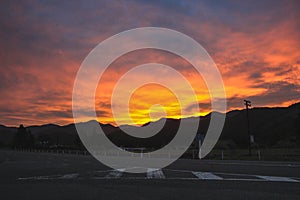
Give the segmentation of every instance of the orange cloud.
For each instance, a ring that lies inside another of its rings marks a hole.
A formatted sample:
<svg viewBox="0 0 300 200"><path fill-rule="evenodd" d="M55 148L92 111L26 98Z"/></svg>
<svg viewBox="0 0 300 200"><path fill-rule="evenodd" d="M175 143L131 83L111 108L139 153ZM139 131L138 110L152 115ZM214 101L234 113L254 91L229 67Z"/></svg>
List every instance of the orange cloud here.
<svg viewBox="0 0 300 200"><path fill-rule="evenodd" d="M99 43L110 36L133 27L148 26L156 26L174 29L189 35L203 45L214 60L222 74L228 99L228 109L243 109L243 99L248 98L252 101L254 106L285 106L300 101L300 72L299 5L297 1L271 3L261 2L248 2L222 3L191 1L181 4L175 1L171 7L168 3L161 1L141 2L133 1L123 4L112 2L90 2L83 5L79 3L69 4L61 2L59 4L44 2L29 3L24 0L17 4L6 2L1 9L2 16L0 20L2 27L0 33L0 42L2 47L0 51L0 124L15 125L22 123L26 125L52 123L63 124L72 123L72 90L77 71L86 55ZM156 50L142 50L127 54L116 60L105 73L98 85L95 102L98 116L100 121L106 123L115 123L111 110L111 95L118 80L132 67L146 63L155 62L171 66L183 74L193 87L197 96L198 102L191 101L187 109L193 109L196 102L200 106L200 112L195 109L193 115L206 114L210 111L210 97L203 79L188 62L173 54ZM175 97L167 90L157 86L144 86L134 93L130 102L130 113L135 124L140 124L153 119L157 119L164 112L158 107L153 107L151 116L151 104L163 104L167 116L176 118L181 117ZM87 117L91 112L86 110Z"/></svg>

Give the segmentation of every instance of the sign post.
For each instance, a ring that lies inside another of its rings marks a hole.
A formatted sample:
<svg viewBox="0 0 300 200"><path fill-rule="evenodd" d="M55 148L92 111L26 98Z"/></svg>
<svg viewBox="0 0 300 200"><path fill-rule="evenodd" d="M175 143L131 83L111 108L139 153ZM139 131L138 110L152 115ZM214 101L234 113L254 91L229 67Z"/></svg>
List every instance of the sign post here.
<svg viewBox="0 0 300 200"><path fill-rule="evenodd" d="M202 144L204 140L205 135L200 133L197 133L196 138L196 142L198 143L199 149L199 159L202 159L202 155L201 150Z"/></svg>

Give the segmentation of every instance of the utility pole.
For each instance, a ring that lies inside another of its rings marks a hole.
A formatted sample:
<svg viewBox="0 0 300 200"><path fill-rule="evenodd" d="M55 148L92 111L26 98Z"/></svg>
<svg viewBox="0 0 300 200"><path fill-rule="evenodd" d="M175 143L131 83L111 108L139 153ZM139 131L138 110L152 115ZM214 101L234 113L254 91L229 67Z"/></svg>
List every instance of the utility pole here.
<svg viewBox="0 0 300 200"><path fill-rule="evenodd" d="M244 104L246 107L246 111L247 123L247 127L249 139L249 156L253 155L252 154L251 149L251 145L253 139L254 141L254 139L250 132L250 128L249 115L249 107L251 107L251 101L247 100L244 100Z"/></svg>

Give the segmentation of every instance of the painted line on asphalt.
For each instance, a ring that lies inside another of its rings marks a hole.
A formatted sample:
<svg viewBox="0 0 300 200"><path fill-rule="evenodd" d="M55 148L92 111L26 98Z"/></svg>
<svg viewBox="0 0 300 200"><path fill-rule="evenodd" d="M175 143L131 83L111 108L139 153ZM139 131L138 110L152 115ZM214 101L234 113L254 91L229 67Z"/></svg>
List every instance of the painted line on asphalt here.
<svg viewBox="0 0 300 200"><path fill-rule="evenodd" d="M164 169L164 171L168 171L179 172L188 172L192 173L194 171L190 170L183 170L169 169Z"/></svg>
<svg viewBox="0 0 300 200"><path fill-rule="evenodd" d="M202 164L206 164L223 165L232 165L249 166L254 166L271 167L291 167L296 168L300 167L300 164L294 163L296 164L290 163L254 163L245 161L244 163L240 162L219 162L209 161Z"/></svg>
<svg viewBox="0 0 300 200"><path fill-rule="evenodd" d="M240 176L245 176L254 177L265 180L265 181L269 181L286 182L300 182L296 176L296 178L294 177L289 177L273 176L269 176L257 175L245 174L229 173L223 173L215 172L215 174L225 175Z"/></svg>
<svg viewBox="0 0 300 200"><path fill-rule="evenodd" d="M157 179L162 179L166 178L162 170L160 169L156 169L148 168L147 173L147 178L150 179L154 178Z"/></svg>
<svg viewBox="0 0 300 200"><path fill-rule="evenodd" d="M58 178L62 176L60 175L51 175L49 176L41 176L25 177L21 177L16 180L49 180L58 179Z"/></svg>
<svg viewBox="0 0 300 200"><path fill-rule="evenodd" d="M16 180L47 180L62 179L74 179L78 177L80 175L77 173L71 173L73 174L57 175L41 176L24 177L21 177Z"/></svg>
<svg viewBox="0 0 300 200"><path fill-rule="evenodd" d="M105 176L105 178L119 178L124 174L122 173L126 170L124 169L117 169L119 170L114 170L110 172L110 173Z"/></svg>
<svg viewBox="0 0 300 200"><path fill-rule="evenodd" d="M58 178L61 179L74 179L78 177L80 175L78 173L75 173L71 174L66 174Z"/></svg>
<svg viewBox="0 0 300 200"><path fill-rule="evenodd" d="M268 176L259 176L261 175L255 177L257 177L268 181L277 182L300 182L297 180L295 180L291 178L285 177Z"/></svg>
<svg viewBox="0 0 300 200"><path fill-rule="evenodd" d="M235 173L231 173L217 172L213 172L213 173L221 175L226 175L239 176L243 176L256 177L260 175L245 174Z"/></svg>
<svg viewBox="0 0 300 200"><path fill-rule="evenodd" d="M200 179L211 180L223 180L223 178L216 175L212 173L208 172L192 172L194 175Z"/></svg>
<svg viewBox="0 0 300 200"><path fill-rule="evenodd" d="M93 179L116 179L120 178L125 179L156 179L179 180L201 180L224 181L243 181L274 182L289 182L300 183L300 177L290 177L268 176L259 175L243 174L228 173L214 172L204 172L196 171L180 170L176 170L164 169L164 171L173 171L186 173L187 172L191 173L195 176L194 178L188 177L166 177L162 169L157 169L149 168L147 171L147 175L143 177L133 177L135 176L124 177L122 176L126 169L122 169L114 170L109 170L97 171L100 172L107 172L108 174L98 177L90 177ZM17 178L17 180L48 180L71 179L75 179L81 176L77 173L69 173L71 174L57 175L39 176L25 177ZM232 178L223 178L222 175L237 176ZM250 178L244 178L248 176Z"/></svg>
<svg viewBox="0 0 300 200"><path fill-rule="evenodd" d="M109 169L106 170L101 170L91 171L94 172L100 172L98 173L105 172L110 172L115 170Z"/></svg>

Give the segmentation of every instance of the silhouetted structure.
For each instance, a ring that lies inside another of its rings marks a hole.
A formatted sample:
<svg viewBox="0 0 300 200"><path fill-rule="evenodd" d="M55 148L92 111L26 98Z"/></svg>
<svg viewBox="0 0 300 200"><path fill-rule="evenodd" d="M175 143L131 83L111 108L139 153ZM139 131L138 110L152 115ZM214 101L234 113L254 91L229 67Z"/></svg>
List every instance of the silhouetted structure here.
<svg viewBox="0 0 300 200"><path fill-rule="evenodd" d="M251 136L250 129L249 114L249 107L251 107L251 101L247 100L244 100L244 104L246 107L246 111L247 123L247 127L249 139L249 156L253 155L252 154L251 149L251 144L254 142L254 138L252 134Z"/></svg>

